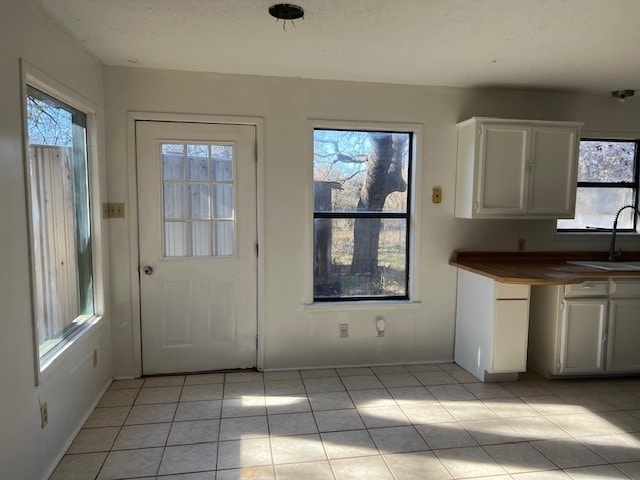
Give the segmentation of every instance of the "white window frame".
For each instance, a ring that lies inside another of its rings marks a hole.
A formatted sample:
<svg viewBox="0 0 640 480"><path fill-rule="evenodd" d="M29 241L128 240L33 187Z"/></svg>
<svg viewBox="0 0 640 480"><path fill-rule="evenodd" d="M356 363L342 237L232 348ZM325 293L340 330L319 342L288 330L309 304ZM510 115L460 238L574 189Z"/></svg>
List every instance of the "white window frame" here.
<svg viewBox="0 0 640 480"><path fill-rule="evenodd" d="M310 311L317 310L363 310L405 307L416 308L419 304L421 228L422 169L424 161L423 148L424 124L410 123L332 120L311 118L307 120L307 206L306 279L304 309ZM314 241L314 192L313 173L314 133L315 129L330 129L363 131L379 131L404 133L411 132L413 137L412 154L411 195L409 231L409 251L407 260L409 277L408 290L408 299L395 300L391 299L347 301L330 301L314 302L314 267L313 263Z"/></svg>
<svg viewBox="0 0 640 480"><path fill-rule="evenodd" d="M36 385L40 385L63 360L67 351L73 346L85 338L101 324L105 309L102 252L101 205L98 146L98 107L93 103L24 60L21 60L21 93L23 132L23 163L25 170L25 183L26 203L29 232L29 250L30 254L33 344ZM33 237L34 227L32 216L32 194L30 176L29 142L27 120L27 86L32 87L72 107L86 115L86 137L87 169L90 210L92 257L92 273L94 292L94 314L84 321L82 325L64 339L42 358L39 352L36 292L38 287L35 282L34 270L36 266Z"/></svg>

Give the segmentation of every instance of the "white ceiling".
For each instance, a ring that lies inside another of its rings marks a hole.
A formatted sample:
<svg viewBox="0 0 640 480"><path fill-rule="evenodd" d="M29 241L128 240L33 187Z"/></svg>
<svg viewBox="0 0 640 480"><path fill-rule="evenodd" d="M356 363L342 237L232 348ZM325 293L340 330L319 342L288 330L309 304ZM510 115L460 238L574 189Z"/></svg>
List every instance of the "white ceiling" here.
<svg viewBox="0 0 640 480"><path fill-rule="evenodd" d="M305 8L305 17L283 31L282 25L269 16L267 8L277 0L34 0L41 2L48 14L90 52L105 64L213 72L442 86L471 87L487 86L539 88L605 93L617 89L640 89L640 0L290 0Z"/></svg>

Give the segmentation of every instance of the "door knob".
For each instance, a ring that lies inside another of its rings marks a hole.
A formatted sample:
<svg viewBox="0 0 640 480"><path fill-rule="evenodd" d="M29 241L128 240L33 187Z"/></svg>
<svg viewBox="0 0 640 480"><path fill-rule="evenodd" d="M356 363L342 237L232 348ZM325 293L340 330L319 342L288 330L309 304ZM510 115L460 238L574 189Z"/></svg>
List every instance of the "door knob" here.
<svg viewBox="0 0 640 480"><path fill-rule="evenodd" d="M143 270L143 272L147 275L151 275L153 272L153 268L150 266L145 266Z"/></svg>

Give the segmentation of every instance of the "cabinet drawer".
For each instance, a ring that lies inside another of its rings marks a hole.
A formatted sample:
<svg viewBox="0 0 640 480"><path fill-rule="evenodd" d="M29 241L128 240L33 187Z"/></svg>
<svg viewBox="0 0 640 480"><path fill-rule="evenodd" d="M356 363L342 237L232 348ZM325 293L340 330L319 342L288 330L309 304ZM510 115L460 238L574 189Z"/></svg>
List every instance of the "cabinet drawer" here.
<svg viewBox="0 0 640 480"><path fill-rule="evenodd" d="M530 285L511 284L496 282L496 299L529 299Z"/></svg>
<svg viewBox="0 0 640 480"><path fill-rule="evenodd" d="M581 297L604 296L608 294L608 281L604 280L588 280L579 284L573 284L565 285L564 294L565 297Z"/></svg>
<svg viewBox="0 0 640 480"><path fill-rule="evenodd" d="M612 278L610 282L610 293L612 297L623 298L621 297L628 298L640 297L640 279L636 278L631 279L617 278Z"/></svg>

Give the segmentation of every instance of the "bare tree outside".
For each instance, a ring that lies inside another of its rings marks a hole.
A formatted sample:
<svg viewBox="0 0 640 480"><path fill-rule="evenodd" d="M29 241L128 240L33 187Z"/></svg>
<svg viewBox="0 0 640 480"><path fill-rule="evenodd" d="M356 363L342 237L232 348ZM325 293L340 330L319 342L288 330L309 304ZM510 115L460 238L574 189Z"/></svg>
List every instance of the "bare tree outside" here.
<svg viewBox="0 0 640 480"><path fill-rule="evenodd" d="M315 297L405 296L407 292L406 257L408 222L408 180L410 133L328 130L315 130L314 136L315 236Z"/></svg>
<svg viewBox="0 0 640 480"><path fill-rule="evenodd" d="M578 169L578 182L634 182L636 146L635 142L584 140L580 142L580 147Z"/></svg>
<svg viewBox="0 0 640 480"><path fill-rule="evenodd" d="M32 96L27 96L27 121L29 140L29 145L39 145L68 147L73 146L71 113L64 109L43 99Z"/></svg>

